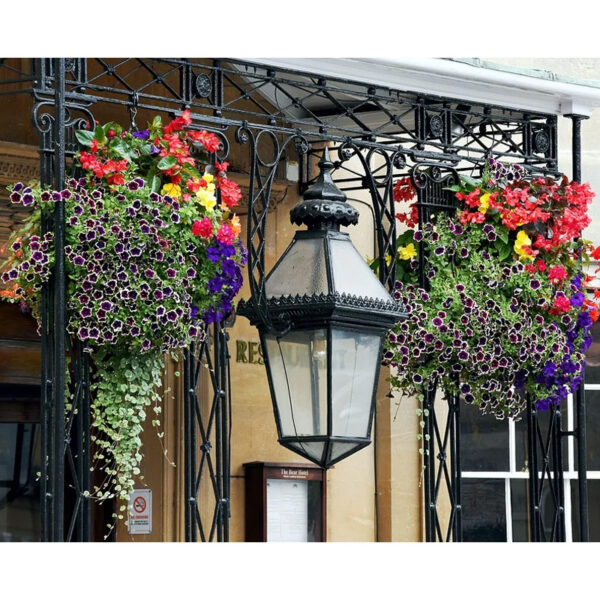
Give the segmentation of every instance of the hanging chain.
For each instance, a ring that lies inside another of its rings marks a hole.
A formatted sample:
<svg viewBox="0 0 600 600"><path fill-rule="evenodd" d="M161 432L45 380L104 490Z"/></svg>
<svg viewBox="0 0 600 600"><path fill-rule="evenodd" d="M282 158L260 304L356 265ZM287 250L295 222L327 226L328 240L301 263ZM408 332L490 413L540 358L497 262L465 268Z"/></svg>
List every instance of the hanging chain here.
<svg viewBox="0 0 600 600"><path fill-rule="evenodd" d="M131 121L130 128L132 130L137 130L137 125L135 121L136 115L137 117L139 99L137 91L132 92L132 99L131 104L128 108L130 115L130 123Z"/></svg>

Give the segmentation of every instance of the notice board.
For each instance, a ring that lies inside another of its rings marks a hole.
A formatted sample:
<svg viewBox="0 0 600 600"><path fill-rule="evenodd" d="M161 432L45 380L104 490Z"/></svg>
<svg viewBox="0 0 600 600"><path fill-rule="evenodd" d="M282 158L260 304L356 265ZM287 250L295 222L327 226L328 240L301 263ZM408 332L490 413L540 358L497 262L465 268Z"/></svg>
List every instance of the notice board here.
<svg viewBox="0 0 600 600"><path fill-rule="evenodd" d="M316 465L291 463L274 463L255 462L245 464L245 541L293 542L325 541L326 523L326 484L325 471Z"/></svg>

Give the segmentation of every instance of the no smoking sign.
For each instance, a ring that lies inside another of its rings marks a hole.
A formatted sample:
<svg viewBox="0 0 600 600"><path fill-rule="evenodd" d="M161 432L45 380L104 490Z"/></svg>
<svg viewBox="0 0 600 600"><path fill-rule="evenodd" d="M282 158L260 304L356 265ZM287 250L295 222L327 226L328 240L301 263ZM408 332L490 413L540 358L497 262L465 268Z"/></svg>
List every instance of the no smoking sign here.
<svg viewBox="0 0 600 600"><path fill-rule="evenodd" d="M128 522L128 531L132 534L150 534L152 531L152 493L151 489L139 489L134 491L130 499Z"/></svg>

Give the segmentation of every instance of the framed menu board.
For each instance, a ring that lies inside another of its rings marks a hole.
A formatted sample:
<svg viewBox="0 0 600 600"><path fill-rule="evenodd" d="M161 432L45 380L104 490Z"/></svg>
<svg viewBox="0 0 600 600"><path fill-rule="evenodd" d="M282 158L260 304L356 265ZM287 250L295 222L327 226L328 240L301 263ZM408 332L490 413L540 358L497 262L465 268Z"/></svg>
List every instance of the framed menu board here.
<svg viewBox="0 0 600 600"><path fill-rule="evenodd" d="M253 542L323 542L326 537L326 485L325 470L315 465L306 464L253 462L244 464L245 474L245 540Z"/></svg>

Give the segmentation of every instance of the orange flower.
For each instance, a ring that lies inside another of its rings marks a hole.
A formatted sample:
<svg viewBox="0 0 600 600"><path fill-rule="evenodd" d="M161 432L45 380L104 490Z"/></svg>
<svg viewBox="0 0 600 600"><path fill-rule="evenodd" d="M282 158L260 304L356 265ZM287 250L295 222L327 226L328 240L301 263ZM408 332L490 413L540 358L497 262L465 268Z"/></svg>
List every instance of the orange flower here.
<svg viewBox="0 0 600 600"><path fill-rule="evenodd" d="M14 283L9 289L0 290L0 298L9 298L13 299L19 297L21 297L15 292L18 288L18 284Z"/></svg>
<svg viewBox="0 0 600 600"><path fill-rule="evenodd" d="M236 237L240 235L241 231L241 223L239 217L235 214L231 219L230 224L231 228L234 233Z"/></svg>

